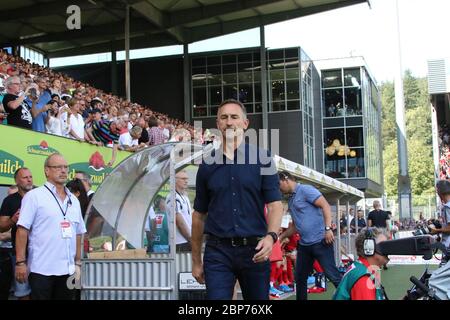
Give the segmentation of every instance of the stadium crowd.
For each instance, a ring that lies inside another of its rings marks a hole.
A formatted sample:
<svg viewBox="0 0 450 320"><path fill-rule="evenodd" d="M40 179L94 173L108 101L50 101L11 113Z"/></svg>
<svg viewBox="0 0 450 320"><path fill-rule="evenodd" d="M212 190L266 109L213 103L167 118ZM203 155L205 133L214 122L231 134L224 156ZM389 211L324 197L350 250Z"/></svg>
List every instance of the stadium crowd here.
<svg viewBox="0 0 450 320"><path fill-rule="evenodd" d="M440 157L439 161L440 167L439 179L443 180L450 179L450 130L447 126L443 126L443 127L439 129L439 141Z"/></svg>
<svg viewBox="0 0 450 320"><path fill-rule="evenodd" d="M101 146L110 146L117 145L119 149L130 151L136 151L145 147L171 141L191 141L202 144L205 140L202 132L196 132L189 123L174 119L165 114L154 111L149 107L128 101L122 98L93 87L89 84L78 81L66 75L16 56L0 51L0 84L2 105L0 105L0 123L16 126L65 137Z"/></svg>

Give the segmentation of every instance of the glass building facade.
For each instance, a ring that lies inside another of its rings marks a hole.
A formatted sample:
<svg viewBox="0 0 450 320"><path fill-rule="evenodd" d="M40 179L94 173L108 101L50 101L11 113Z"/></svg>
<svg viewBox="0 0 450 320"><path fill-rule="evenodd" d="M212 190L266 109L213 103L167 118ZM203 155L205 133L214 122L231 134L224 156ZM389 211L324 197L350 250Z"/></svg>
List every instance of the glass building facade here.
<svg viewBox="0 0 450 320"><path fill-rule="evenodd" d="M379 93L375 84L364 67L357 67L322 70L322 86L321 90L322 104L324 151L324 173L334 178L346 179L361 178L367 178L380 185L382 184L381 161L380 120L379 109L380 105Z"/></svg>
<svg viewBox="0 0 450 320"><path fill-rule="evenodd" d="M304 165L315 169L314 140L314 125L312 71L312 61L300 47L266 50L266 64L267 76L265 80L261 79L261 62L259 49L246 51L219 53L211 53L207 55L199 55L191 57L192 119L215 117L220 103L227 99L236 99L243 103L249 115L262 113L262 98L261 89L263 84L267 85L268 105L268 114L297 111L302 112L303 132L303 142L302 151L304 155Z"/></svg>

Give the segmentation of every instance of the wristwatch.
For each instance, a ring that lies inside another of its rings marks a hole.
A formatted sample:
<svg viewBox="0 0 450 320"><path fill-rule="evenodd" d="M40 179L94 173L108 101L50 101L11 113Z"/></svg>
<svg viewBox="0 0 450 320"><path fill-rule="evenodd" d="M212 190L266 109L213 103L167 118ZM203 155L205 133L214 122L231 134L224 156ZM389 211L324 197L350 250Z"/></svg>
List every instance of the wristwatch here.
<svg viewBox="0 0 450 320"><path fill-rule="evenodd" d="M325 231L331 231L332 230L330 226L326 226L325 229Z"/></svg>
<svg viewBox="0 0 450 320"><path fill-rule="evenodd" d="M272 237L273 241L274 244L278 239L278 237L277 233L273 232L269 232L265 235L270 235Z"/></svg>

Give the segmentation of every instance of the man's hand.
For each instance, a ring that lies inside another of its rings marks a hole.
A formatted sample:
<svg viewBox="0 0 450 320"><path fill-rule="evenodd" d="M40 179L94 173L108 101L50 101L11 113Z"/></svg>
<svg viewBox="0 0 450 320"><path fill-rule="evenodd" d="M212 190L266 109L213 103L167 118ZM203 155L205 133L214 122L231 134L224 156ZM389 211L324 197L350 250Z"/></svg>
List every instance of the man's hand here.
<svg viewBox="0 0 450 320"><path fill-rule="evenodd" d="M273 243L273 239L270 235L266 235L265 237L258 242L258 244L254 250L259 251L254 255L253 260L256 263L261 263L267 261L271 255Z"/></svg>
<svg viewBox="0 0 450 320"><path fill-rule="evenodd" d="M15 270L16 270L15 272L16 278L19 283L23 283L27 282L28 274L27 269L27 265L25 264L19 264L21 265L16 265Z"/></svg>
<svg viewBox="0 0 450 320"><path fill-rule="evenodd" d="M13 214L14 215L10 217L12 218L10 218L13 223L16 224L17 224L18 218L19 220L20 212L20 208Z"/></svg>
<svg viewBox="0 0 450 320"><path fill-rule="evenodd" d="M197 280L198 283L203 284L205 283L204 274L203 264L201 263L193 263L192 268L192 273L193 277Z"/></svg>
<svg viewBox="0 0 450 320"><path fill-rule="evenodd" d="M326 244L331 245L334 241L334 235L332 231L330 230L326 231L325 232L325 242Z"/></svg>

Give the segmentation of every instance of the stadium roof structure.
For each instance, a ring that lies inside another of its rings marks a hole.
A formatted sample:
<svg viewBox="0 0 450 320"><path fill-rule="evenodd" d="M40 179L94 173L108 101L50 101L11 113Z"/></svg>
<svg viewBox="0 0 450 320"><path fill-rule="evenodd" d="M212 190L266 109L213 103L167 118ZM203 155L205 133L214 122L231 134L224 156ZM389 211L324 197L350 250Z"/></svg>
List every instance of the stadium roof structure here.
<svg viewBox="0 0 450 320"><path fill-rule="evenodd" d="M17 46L26 46L39 51L49 58L61 57L124 50L126 6L130 7L130 49L135 49L185 44L300 17L361 3L370 4L370 0L15 0L13 1L0 1L0 47ZM67 9L70 5L76 5L80 8L81 18L81 29L69 30L66 23L71 14Z"/></svg>

